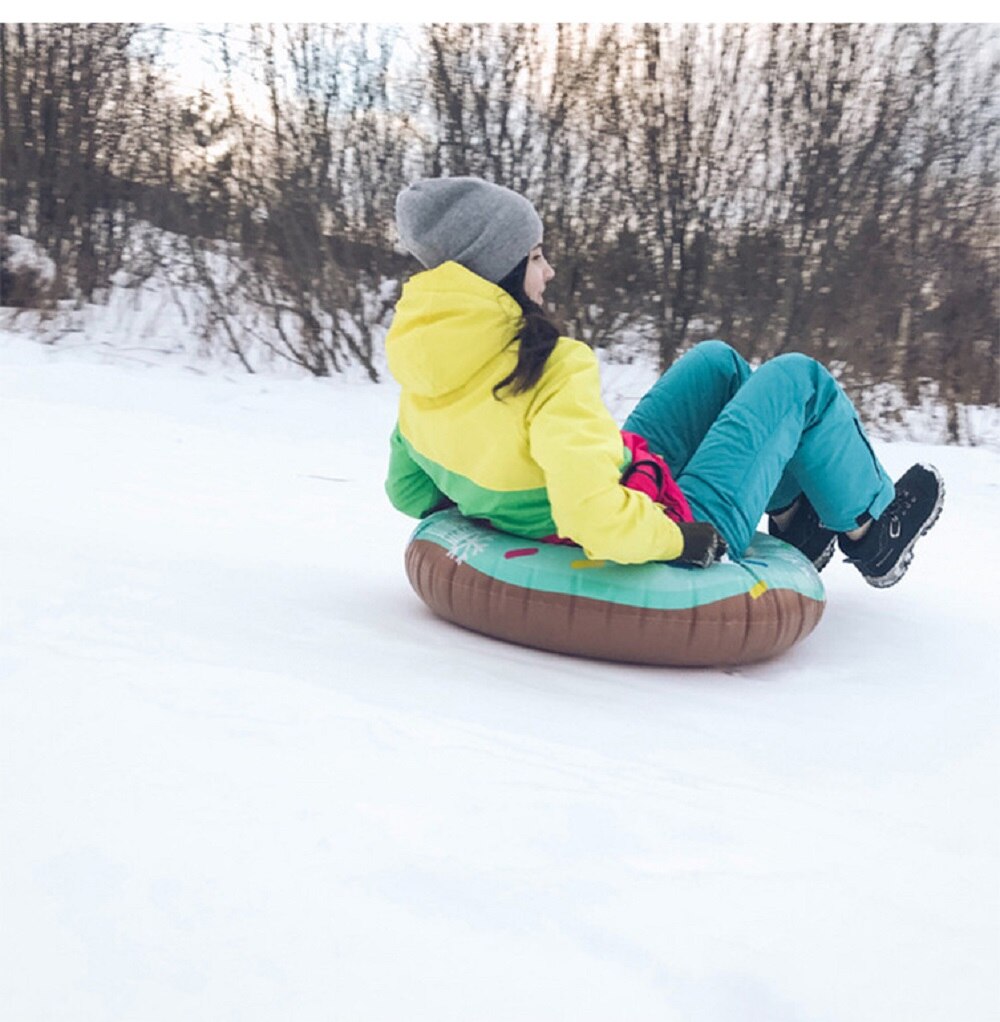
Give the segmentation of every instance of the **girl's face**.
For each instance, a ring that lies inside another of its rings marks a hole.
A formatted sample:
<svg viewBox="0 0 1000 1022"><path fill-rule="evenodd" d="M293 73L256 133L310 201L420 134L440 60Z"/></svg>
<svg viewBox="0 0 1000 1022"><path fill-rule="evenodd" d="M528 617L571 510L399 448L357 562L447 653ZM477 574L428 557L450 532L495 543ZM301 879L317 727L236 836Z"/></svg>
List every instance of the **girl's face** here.
<svg viewBox="0 0 1000 1022"><path fill-rule="evenodd" d="M541 244L530 250L523 288L528 298L540 305L546 284L554 277L554 270L547 261L543 253Z"/></svg>

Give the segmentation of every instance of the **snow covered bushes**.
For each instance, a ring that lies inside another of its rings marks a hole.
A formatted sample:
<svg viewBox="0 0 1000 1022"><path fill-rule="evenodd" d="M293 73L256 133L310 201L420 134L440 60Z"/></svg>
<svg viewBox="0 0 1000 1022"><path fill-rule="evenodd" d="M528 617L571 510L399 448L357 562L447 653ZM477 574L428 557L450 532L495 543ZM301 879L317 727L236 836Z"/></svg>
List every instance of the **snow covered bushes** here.
<svg viewBox="0 0 1000 1022"><path fill-rule="evenodd" d="M1 232L0 237L0 306L24 308L40 308L49 300L56 272L54 263L35 242L23 236Z"/></svg>

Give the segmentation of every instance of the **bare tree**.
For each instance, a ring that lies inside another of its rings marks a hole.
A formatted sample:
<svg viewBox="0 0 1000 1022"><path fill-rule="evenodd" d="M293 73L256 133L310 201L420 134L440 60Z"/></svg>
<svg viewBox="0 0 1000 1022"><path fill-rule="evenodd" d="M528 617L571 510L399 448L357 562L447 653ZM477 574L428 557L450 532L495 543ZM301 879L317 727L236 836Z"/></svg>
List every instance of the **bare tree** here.
<svg viewBox="0 0 1000 1022"><path fill-rule="evenodd" d="M139 278L155 271L203 294L203 332L253 370L262 350L323 376L357 365L376 380L382 339L402 277L415 266L396 246L394 196L414 175L478 174L526 194L541 212L558 274L547 295L568 333L616 349L655 335L660 363L709 332L729 337L752 359L795 348L831 361L859 396L876 380L894 380L913 402L933 392L951 407L950 436L969 435L957 409L964 401L997 402L997 234L998 96L997 29L978 25L620 25L430 24L418 32L358 25L260 25L209 32L229 87L225 96L178 97L162 74L155 30L132 25L0 25L0 187L5 229L39 243L58 267L53 295L89 301L123 268ZM187 238L188 262L176 263L177 237ZM171 234L135 229L144 219Z"/></svg>
<svg viewBox="0 0 1000 1022"><path fill-rule="evenodd" d="M0 104L0 125L3 204L9 228L40 243L57 265L57 294L92 297L96 289L106 286L119 264L124 223L116 214L129 204L116 174L125 148L138 140L125 138L129 107L134 97L137 49L143 30L139 25L117 24L0 25L3 100Z"/></svg>

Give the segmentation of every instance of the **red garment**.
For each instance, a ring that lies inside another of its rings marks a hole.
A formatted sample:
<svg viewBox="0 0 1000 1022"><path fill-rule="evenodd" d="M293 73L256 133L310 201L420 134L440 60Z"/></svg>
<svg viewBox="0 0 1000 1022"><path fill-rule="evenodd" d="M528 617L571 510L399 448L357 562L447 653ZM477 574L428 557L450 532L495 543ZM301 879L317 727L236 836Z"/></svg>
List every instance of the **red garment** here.
<svg viewBox="0 0 1000 1022"><path fill-rule="evenodd" d="M622 473L621 485L647 494L653 501L661 506L665 514L675 522L693 522L694 517L686 498L673 478L668 465L662 457L651 451L645 438L629 431L621 430L622 439L632 456L631 462ZM573 540L553 534L542 538L543 543L578 546Z"/></svg>
<svg viewBox="0 0 1000 1022"><path fill-rule="evenodd" d="M646 440L640 435L622 430L622 438L632 455L632 461L622 474L621 484L625 486L645 493L662 506L667 516L676 522L692 522L694 518L687 500L672 476L669 467L662 457L651 451Z"/></svg>

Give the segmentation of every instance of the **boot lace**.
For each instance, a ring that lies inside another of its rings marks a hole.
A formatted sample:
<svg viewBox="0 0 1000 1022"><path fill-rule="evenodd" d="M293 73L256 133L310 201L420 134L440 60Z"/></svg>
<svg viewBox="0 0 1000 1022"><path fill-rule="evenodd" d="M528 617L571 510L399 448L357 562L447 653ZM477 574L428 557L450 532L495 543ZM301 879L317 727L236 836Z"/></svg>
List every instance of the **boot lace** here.
<svg viewBox="0 0 1000 1022"><path fill-rule="evenodd" d="M903 490L897 494L886 510L888 534L891 539L898 539L901 533L902 520L912 508L916 502L917 497L915 493L907 490Z"/></svg>

